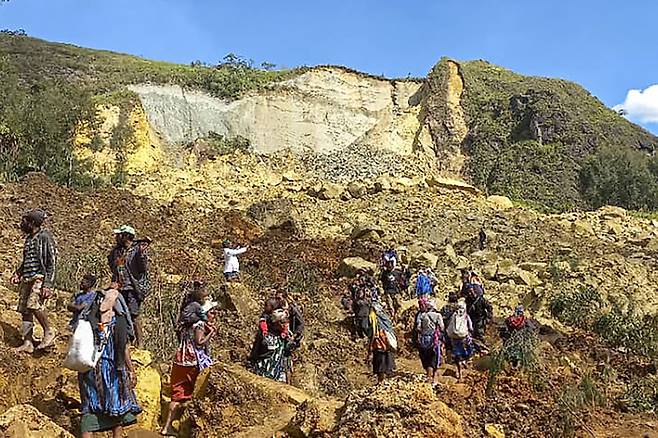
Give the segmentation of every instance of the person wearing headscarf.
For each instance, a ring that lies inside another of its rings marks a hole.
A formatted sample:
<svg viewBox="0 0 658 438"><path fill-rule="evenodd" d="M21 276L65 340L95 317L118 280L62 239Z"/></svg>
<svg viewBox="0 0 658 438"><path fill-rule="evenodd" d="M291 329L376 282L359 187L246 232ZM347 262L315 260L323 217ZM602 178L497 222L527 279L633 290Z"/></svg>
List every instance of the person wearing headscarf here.
<svg viewBox="0 0 658 438"><path fill-rule="evenodd" d="M472 341L473 326L472 322L466 310L466 304L462 298L457 302L457 308L451 318L447 329L447 333L451 340L453 361L456 363L458 372L458 379L462 379L462 369L467 361L471 358L474 352L473 339Z"/></svg>
<svg viewBox="0 0 658 438"><path fill-rule="evenodd" d="M116 289L109 289L104 291L97 291L89 307L85 308L81 314L81 319L89 321L93 329L95 341L102 353L95 367L85 373L78 373L82 417L80 424L82 438L90 438L94 432L112 431L113 437L122 437L122 427L135 423L142 410L137 403L135 391L136 376L130 354L130 343L134 338L134 329L127 303Z"/></svg>
<svg viewBox="0 0 658 438"><path fill-rule="evenodd" d="M444 329L443 317L436 309L434 300L428 299L427 295L423 295L419 300L419 310L416 316L415 321L416 344L418 347L419 355L422 365L426 372L429 382L435 384L438 376L437 370L441 364L442 357L441 353L443 333Z"/></svg>
<svg viewBox="0 0 658 438"><path fill-rule="evenodd" d="M368 331L370 338L366 363L370 362L372 356L372 366L373 372L377 377L377 382L380 383L395 370L395 361L394 352L397 348L397 341L392 323L379 301L373 301L370 308Z"/></svg>
<svg viewBox="0 0 658 438"><path fill-rule="evenodd" d="M183 298L183 305L178 319L179 345L174 356L170 380L171 386L171 400L167 420L161 431L163 436L173 436L177 434L172 425L182 414L183 403L188 401L192 398L196 382L200 372L211 366L213 362L209 354L209 345L216 332L215 322L217 303L211 297L201 281L195 281L192 285L192 290Z"/></svg>

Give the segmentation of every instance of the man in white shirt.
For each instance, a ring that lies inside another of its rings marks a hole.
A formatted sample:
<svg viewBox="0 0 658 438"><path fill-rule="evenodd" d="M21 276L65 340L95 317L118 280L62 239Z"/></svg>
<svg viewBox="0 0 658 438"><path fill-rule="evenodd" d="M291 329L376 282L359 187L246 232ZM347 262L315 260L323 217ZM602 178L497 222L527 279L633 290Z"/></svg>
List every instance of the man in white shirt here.
<svg viewBox="0 0 658 438"><path fill-rule="evenodd" d="M224 240L224 242L222 243L224 255L224 275L227 281L239 280L239 273L240 269L238 257L237 256L246 252L248 247L240 247L232 245L229 240Z"/></svg>

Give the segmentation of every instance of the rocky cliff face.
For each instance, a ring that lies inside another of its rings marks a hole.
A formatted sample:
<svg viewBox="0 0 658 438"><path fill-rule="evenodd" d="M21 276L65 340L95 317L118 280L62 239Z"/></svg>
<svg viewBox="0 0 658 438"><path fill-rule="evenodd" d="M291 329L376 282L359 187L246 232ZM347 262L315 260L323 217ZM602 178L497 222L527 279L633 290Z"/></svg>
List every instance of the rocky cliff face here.
<svg viewBox="0 0 658 438"><path fill-rule="evenodd" d="M151 127L169 144L189 142L213 132L229 138L240 136L247 138L256 152L269 153L288 149L298 152L330 152L343 149L355 144L374 146L405 155L432 142L429 138L421 134L419 82L409 81L394 81L375 78L338 68L324 67L311 70L292 79L271 84L266 90L256 92L234 101L221 100L199 91L187 91L178 86L148 85L134 85L129 88L138 95Z"/></svg>

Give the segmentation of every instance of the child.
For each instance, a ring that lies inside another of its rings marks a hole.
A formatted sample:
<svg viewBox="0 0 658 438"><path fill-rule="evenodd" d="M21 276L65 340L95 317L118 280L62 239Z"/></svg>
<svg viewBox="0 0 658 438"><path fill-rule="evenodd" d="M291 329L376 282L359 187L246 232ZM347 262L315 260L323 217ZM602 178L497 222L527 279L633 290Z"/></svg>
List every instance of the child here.
<svg viewBox="0 0 658 438"><path fill-rule="evenodd" d="M207 321L207 315L203 306L208 301L209 293L201 281L196 280L191 282L192 290L187 291L184 297L177 323L178 329L180 331L195 324L200 321ZM181 285L185 290L191 284L186 282Z"/></svg>
<svg viewBox="0 0 658 438"><path fill-rule="evenodd" d="M92 274L87 274L83 276L79 286L80 289L73 297L67 308L73 314L69 324L70 331L75 331L82 311L93 302L96 292L93 288L96 286L97 280L96 276Z"/></svg>

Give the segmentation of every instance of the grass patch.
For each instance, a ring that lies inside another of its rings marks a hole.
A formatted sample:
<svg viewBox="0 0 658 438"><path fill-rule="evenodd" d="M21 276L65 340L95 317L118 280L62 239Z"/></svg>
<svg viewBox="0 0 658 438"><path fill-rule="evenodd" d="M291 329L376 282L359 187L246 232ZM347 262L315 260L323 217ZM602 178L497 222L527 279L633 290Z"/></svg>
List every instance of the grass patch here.
<svg viewBox="0 0 658 438"><path fill-rule="evenodd" d="M505 340L502 345L491 353L491 364L489 368L487 387L486 391L490 394L495 390L498 375L507 367L511 365L527 373L536 385L541 385L541 377L542 364L539 347L539 339L535 330L527 329L523 329L512 333L509 339Z"/></svg>

